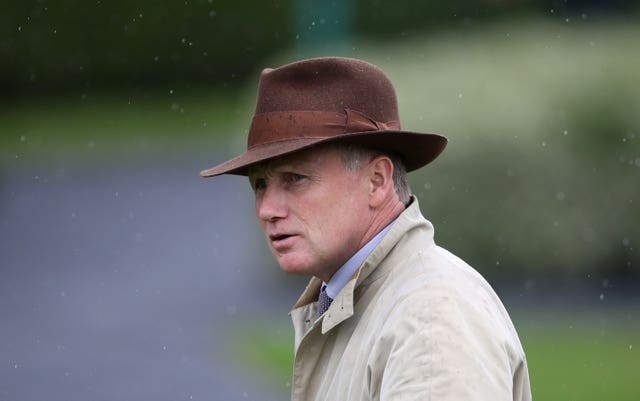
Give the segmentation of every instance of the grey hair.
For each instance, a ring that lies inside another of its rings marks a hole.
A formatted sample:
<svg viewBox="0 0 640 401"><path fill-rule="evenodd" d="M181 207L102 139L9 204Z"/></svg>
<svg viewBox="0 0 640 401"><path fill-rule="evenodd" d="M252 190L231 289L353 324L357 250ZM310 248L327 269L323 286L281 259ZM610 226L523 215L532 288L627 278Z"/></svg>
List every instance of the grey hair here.
<svg viewBox="0 0 640 401"><path fill-rule="evenodd" d="M389 158L393 165L393 173L392 178L395 191L402 202L407 206L410 201L411 191L408 182L406 168L403 161L398 155L374 149L361 146L341 144L335 144L336 148L342 153L342 158L345 168L350 171L355 171L361 169L363 164L378 156L384 156Z"/></svg>

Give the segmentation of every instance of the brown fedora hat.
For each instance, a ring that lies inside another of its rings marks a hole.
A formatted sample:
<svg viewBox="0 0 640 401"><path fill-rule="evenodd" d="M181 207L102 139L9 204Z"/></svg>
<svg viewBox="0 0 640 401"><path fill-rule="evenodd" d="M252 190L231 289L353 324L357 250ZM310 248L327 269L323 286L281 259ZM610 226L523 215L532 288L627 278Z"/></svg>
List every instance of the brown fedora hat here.
<svg viewBox="0 0 640 401"><path fill-rule="evenodd" d="M256 109L249 132L247 151L231 160L200 172L201 176L210 177L225 174L247 175L247 169L250 165L323 143L339 141L345 143L361 145L399 155L404 161L407 171L415 170L433 161L445 148L448 139L438 134L401 131L395 92L391 82L384 72L372 64L356 59L330 57L305 60L285 65L275 69L264 69L260 77Z"/></svg>

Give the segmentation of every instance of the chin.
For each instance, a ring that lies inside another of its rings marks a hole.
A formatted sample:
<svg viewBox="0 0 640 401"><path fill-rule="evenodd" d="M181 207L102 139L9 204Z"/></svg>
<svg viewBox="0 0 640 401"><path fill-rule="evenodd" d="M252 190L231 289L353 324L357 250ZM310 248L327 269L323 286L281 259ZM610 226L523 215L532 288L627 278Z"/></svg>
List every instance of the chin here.
<svg viewBox="0 0 640 401"><path fill-rule="evenodd" d="M306 276L312 275L308 264L298 261L286 260L289 259L285 256L284 258L278 258L277 260L280 267L285 273L293 275L308 275Z"/></svg>
<svg viewBox="0 0 640 401"><path fill-rule="evenodd" d="M301 267L284 266L281 264L280 266L281 270L288 274L293 275L312 275L307 271L309 270Z"/></svg>

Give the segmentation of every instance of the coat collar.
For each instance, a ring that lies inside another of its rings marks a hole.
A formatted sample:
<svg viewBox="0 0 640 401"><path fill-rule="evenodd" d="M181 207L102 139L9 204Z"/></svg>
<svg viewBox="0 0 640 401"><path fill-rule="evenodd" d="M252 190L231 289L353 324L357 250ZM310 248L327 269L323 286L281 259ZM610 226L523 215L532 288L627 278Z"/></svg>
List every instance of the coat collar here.
<svg viewBox="0 0 640 401"><path fill-rule="evenodd" d="M399 242L409 231L421 228L427 230L429 238L433 241L433 227L421 214L417 198L412 197L412 202L399 216L389 231L374 250L368 256L349 281L333 301L326 313L320 319L316 319L316 305L322 281L316 277L312 277L304 291L294 306L290 313L294 317L302 317L301 321L307 326L305 331L322 321L322 333L325 333L352 316L354 312L355 294L358 287L369 283L387 274L395 263L389 263L381 264Z"/></svg>

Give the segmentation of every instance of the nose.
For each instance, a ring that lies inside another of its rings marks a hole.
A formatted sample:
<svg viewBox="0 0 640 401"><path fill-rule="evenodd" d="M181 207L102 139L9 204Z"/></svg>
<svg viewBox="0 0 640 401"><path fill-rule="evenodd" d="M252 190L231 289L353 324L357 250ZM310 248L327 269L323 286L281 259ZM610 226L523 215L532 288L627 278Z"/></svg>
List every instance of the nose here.
<svg viewBox="0 0 640 401"><path fill-rule="evenodd" d="M286 199L285 195L282 190L278 189L276 185L269 185L256 199L256 213L259 220L265 222L276 221L274 220L285 218L287 214Z"/></svg>

